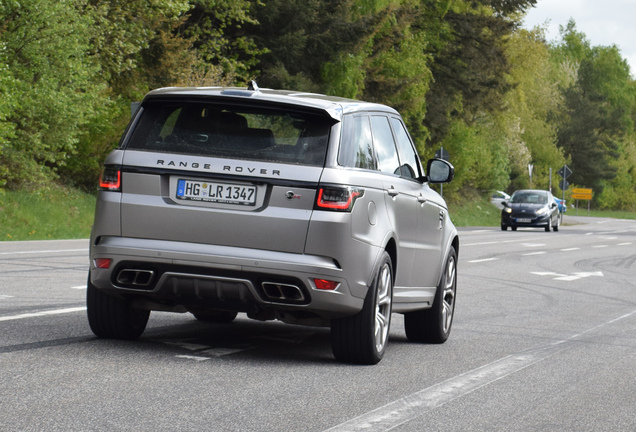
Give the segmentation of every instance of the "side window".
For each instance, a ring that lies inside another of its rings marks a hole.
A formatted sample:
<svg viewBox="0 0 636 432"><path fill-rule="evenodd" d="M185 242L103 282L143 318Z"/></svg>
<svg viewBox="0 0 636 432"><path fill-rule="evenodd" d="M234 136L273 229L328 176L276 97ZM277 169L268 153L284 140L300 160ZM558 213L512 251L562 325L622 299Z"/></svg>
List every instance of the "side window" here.
<svg viewBox="0 0 636 432"><path fill-rule="evenodd" d="M380 171L392 174L400 175L400 165L395 145L388 118L384 116L371 116L371 122L375 147L377 153Z"/></svg>
<svg viewBox="0 0 636 432"><path fill-rule="evenodd" d="M396 118L391 118L391 122L396 138L399 156L400 160L402 164L400 168L402 177L411 178L416 179L420 174L420 169L418 159L404 126L401 121Z"/></svg>
<svg viewBox="0 0 636 432"><path fill-rule="evenodd" d="M367 116L346 116L343 123L343 130L341 144L338 156L338 163L343 166L374 170L376 169L375 160L373 156L373 143L369 121Z"/></svg>

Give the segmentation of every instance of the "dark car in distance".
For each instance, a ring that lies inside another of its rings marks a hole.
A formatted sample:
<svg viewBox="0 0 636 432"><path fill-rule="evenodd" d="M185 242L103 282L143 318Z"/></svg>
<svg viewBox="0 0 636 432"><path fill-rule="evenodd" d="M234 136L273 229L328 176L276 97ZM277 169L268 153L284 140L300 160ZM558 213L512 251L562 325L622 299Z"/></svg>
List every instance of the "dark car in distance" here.
<svg viewBox="0 0 636 432"><path fill-rule="evenodd" d="M501 214L501 229L506 231L509 226L514 232L519 227L523 227L544 228L546 232L559 230L560 220L560 214L558 206L554 199L553 195L548 191L540 190L518 190L513 193L510 199L504 203L504 207Z"/></svg>

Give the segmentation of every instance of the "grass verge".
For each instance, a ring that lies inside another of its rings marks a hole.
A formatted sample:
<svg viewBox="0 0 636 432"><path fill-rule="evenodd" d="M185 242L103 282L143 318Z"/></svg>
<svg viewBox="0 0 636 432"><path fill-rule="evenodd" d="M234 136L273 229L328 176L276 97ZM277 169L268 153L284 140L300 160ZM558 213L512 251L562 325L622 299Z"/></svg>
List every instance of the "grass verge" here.
<svg viewBox="0 0 636 432"><path fill-rule="evenodd" d="M636 212L621 211L607 210L590 210L590 217L602 217L620 219L629 219L633 220L636 219ZM579 208L578 215L581 216L587 216L587 209L583 209ZM576 215L576 211L573 209L568 209L568 214L572 215Z"/></svg>
<svg viewBox="0 0 636 432"><path fill-rule="evenodd" d="M14 191L0 192L0 240L35 240L88 238L92 227L96 200L95 196L75 190L54 186L34 192Z"/></svg>
<svg viewBox="0 0 636 432"><path fill-rule="evenodd" d="M501 220L501 209L490 203L489 198L482 198L472 201L468 201L457 204L449 204L450 217L453 223L458 227L478 226L481 227L493 227L500 226Z"/></svg>

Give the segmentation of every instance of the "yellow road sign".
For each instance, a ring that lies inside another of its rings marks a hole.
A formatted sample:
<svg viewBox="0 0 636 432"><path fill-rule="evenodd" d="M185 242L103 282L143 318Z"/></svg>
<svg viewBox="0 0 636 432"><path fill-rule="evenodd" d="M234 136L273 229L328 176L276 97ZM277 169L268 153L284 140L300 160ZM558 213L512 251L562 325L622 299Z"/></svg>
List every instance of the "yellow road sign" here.
<svg viewBox="0 0 636 432"><path fill-rule="evenodd" d="M592 189L590 188L573 188L572 191L572 193L577 194L592 194Z"/></svg>
<svg viewBox="0 0 636 432"><path fill-rule="evenodd" d="M592 198L592 189L590 188L574 188L572 191L572 199L589 200L593 199Z"/></svg>

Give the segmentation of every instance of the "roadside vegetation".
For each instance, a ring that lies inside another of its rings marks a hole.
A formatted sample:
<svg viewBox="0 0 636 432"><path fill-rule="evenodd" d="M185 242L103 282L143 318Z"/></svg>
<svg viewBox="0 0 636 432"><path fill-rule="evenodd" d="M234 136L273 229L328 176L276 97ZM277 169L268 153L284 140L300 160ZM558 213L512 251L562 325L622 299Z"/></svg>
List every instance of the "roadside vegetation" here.
<svg viewBox="0 0 636 432"><path fill-rule="evenodd" d="M594 217L602 217L618 219L623 219L636 220L636 212L623 211L601 210L590 210L589 216ZM587 209L579 208L578 215L581 216L587 216ZM573 208L568 214L572 215L576 215L576 212Z"/></svg>
<svg viewBox="0 0 636 432"><path fill-rule="evenodd" d="M7 191L0 193L0 239L6 241L69 239L89 238L93 221L95 204L95 195L73 189L54 187L35 192ZM488 198L476 196L470 200L460 203L449 204L452 222L459 227L499 227L501 210L489 202ZM590 216L623 219L636 219L636 212L601 210L590 210ZM587 216L587 209L579 208L578 216ZM569 208L567 215L575 216L575 209Z"/></svg>
<svg viewBox="0 0 636 432"><path fill-rule="evenodd" d="M10 241L88 238L92 227L96 200L94 195L73 189L65 189L58 187L42 188L39 192L7 191L0 193L0 239Z"/></svg>
<svg viewBox="0 0 636 432"><path fill-rule="evenodd" d="M477 226L478 227L488 227L499 226L501 221L501 209L490 203L489 198L475 198L475 199L459 203L455 203L449 204L449 208L451 220L456 226L461 227Z"/></svg>
<svg viewBox="0 0 636 432"><path fill-rule="evenodd" d="M593 189L593 209L636 212L636 85L628 65L617 46L593 46L572 20L562 27L559 39L547 42L543 28L521 29L524 15L538 0L152 0L8 0L0 2L0 191L6 191L2 198L34 195L56 188L72 195L95 192L98 172L106 154L116 146L130 116L130 106L150 89L167 86L244 85L254 78L261 87L316 92L388 104L401 112L424 161L444 148L456 169L456 179L444 188L444 198L461 214L466 203L482 206L491 191L555 187L559 185L558 170L566 164L572 171L565 197L570 203L573 187ZM4 204L0 213L3 231L15 215Z"/></svg>

